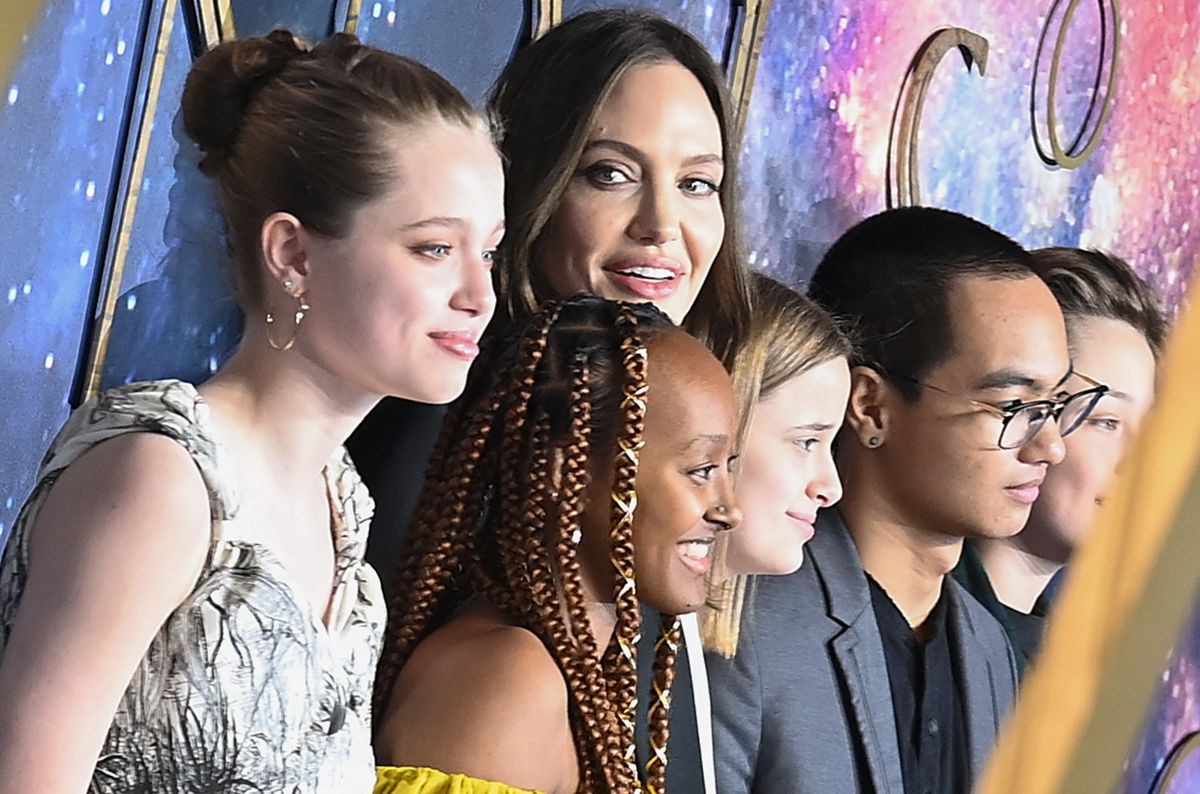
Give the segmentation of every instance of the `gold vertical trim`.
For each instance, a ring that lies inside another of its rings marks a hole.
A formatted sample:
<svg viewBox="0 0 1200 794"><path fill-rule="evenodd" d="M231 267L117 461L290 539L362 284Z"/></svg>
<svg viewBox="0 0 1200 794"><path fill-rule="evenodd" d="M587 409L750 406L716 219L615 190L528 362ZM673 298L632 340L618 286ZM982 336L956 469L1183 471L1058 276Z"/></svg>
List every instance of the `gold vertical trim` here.
<svg viewBox="0 0 1200 794"><path fill-rule="evenodd" d="M342 32L353 35L357 35L358 24L361 12L362 0L350 0L342 27Z"/></svg>
<svg viewBox="0 0 1200 794"><path fill-rule="evenodd" d="M552 28L563 22L563 15L562 0L536 0L535 9L535 15L531 32L531 40L537 40Z"/></svg>
<svg viewBox="0 0 1200 794"><path fill-rule="evenodd" d="M138 120L134 153L126 182L128 186L118 220L119 228L111 266L102 289L103 308L93 327L95 331L86 367L84 400L96 394L100 387L124 271L128 256L134 220L145 170L153 124L161 89L178 0L165 0L157 34L154 53L149 72L146 100Z"/></svg>
<svg viewBox="0 0 1200 794"><path fill-rule="evenodd" d="M732 66L729 78L731 95L734 103L735 124L734 139L739 145L745 129L759 59L761 55L772 0L741 0L740 4L745 10L739 38L732 60Z"/></svg>
<svg viewBox="0 0 1200 794"><path fill-rule="evenodd" d="M987 39L967 29L952 27L936 30L919 47L903 77L889 131L885 192L887 208L919 205L921 200L918 173L919 147L919 130L926 94L937 68L947 53L954 48L959 49L969 71L972 64L977 64L980 76L985 75L989 48Z"/></svg>
<svg viewBox="0 0 1200 794"><path fill-rule="evenodd" d="M196 12L200 20L200 25L204 38L202 50L206 50L222 42L230 40L236 37L236 31L232 6L232 0L191 0L195 3Z"/></svg>

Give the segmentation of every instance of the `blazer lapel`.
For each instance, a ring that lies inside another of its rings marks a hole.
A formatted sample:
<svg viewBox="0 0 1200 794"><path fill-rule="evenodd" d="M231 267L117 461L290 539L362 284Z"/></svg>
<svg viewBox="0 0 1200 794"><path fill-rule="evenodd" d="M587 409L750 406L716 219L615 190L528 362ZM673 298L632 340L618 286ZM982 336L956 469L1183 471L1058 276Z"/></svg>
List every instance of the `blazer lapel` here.
<svg viewBox="0 0 1200 794"><path fill-rule="evenodd" d="M967 722L970 767L973 780L979 780L995 743L1008 698L1003 696L1004 685L994 660L994 652L987 649L977 636L963 598L967 597L955 582L947 589L951 596L950 622L957 641L952 643L955 663L961 685Z"/></svg>
<svg viewBox="0 0 1200 794"><path fill-rule="evenodd" d="M871 605L869 588L857 551L840 515L835 510L825 509L819 514L815 535L809 544L809 555L823 584L829 617L841 627L830 640L833 654L849 695L849 711L846 715L847 730L858 730L875 791L887 794L903 794L903 780L889 680L882 642Z"/></svg>

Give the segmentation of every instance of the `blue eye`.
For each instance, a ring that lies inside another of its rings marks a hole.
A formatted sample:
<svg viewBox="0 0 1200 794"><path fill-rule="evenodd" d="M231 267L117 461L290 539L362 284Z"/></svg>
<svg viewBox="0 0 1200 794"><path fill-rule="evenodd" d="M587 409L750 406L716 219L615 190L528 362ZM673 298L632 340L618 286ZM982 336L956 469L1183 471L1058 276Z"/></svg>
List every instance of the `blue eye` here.
<svg viewBox="0 0 1200 794"><path fill-rule="evenodd" d="M452 250L452 246L442 243L431 243L415 246L412 250L418 254L433 259L443 259L449 256Z"/></svg>

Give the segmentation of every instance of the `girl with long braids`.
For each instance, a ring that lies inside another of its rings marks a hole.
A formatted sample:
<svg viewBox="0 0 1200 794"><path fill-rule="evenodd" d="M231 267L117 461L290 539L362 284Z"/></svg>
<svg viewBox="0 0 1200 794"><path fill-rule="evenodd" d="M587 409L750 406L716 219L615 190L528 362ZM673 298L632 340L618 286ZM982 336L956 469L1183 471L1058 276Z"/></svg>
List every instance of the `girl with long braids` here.
<svg viewBox="0 0 1200 794"><path fill-rule="evenodd" d="M487 368L475 367L463 399L451 409L419 507L395 591L376 687L376 754L381 766L377 792L630 792L642 790L634 748L637 645L642 631L657 633L651 732L666 734L679 616L703 605L709 551L718 533L740 523L729 474L736 421L733 390L724 368L709 351L652 307L580 296L548 304L523 328L497 340ZM645 791L663 791L665 753L647 765ZM664 614L662 627L642 627L640 602Z"/></svg>
<svg viewBox="0 0 1200 794"><path fill-rule="evenodd" d="M340 443L384 394L440 404L458 397L495 301L489 274L502 226L503 173L489 127L451 84L424 66L339 35L311 49L283 30L267 36L223 43L196 60L183 93L183 126L204 152L201 168L217 182L246 326L239 346L216 376L198 387L174 379L132 384L107 391L75 412L52 446L0 560L0 789L25 792L366 792L376 781L370 737L370 697L384 621L379 579L363 559L372 503Z"/></svg>
<svg viewBox="0 0 1200 794"><path fill-rule="evenodd" d="M663 17L642 11L607 9L574 15L518 51L498 80L489 104L503 131L500 145L508 167L505 199L508 224L497 269L498 315L522 322L545 301L585 291L612 299L651 302L707 346L730 368L749 321L748 272L742 247L743 229L739 198L738 149L731 102L722 70L699 40ZM387 530L374 533L368 555L381 571L392 569L406 542L404 534L433 443L431 431L442 418L433 410L389 399L370 415L349 446L378 502L379 525ZM681 791L701 791L700 770L712 767L706 715L694 713L690 688L704 689L699 630L693 615L685 619L686 646L679 663L694 668L681 679L679 703L672 786ZM643 667L643 688L650 673Z"/></svg>

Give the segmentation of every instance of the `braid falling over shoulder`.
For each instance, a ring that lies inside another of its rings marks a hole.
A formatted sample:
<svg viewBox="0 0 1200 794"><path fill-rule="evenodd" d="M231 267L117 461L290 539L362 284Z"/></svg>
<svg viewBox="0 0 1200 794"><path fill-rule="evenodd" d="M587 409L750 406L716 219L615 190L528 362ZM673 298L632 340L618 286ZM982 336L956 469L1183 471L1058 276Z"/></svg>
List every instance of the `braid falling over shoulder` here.
<svg viewBox="0 0 1200 794"><path fill-rule="evenodd" d="M519 334L485 353L496 360L475 365L463 398L450 410L410 532L409 549L398 571L375 697L378 715L387 707L394 682L420 642L452 616L453 610L474 593L539 638L561 670L569 692L569 722L579 767L579 792L640 792L633 723L637 700L636 649L641 617L634 579L633 521L638 453L642 446L647 388L645 335L670 325L655 309L617 304L590 296L548 304ZM591 481L592 461L599 454L612 461L611 543L616 623L611 641L602 656L591 623L578 546ZM669 692L677 634L656 653L656 688ZM652 712L651 734L665 745L667 709L663 701ZM647 767L647 783L661 793L661 764Z"/></svg>

